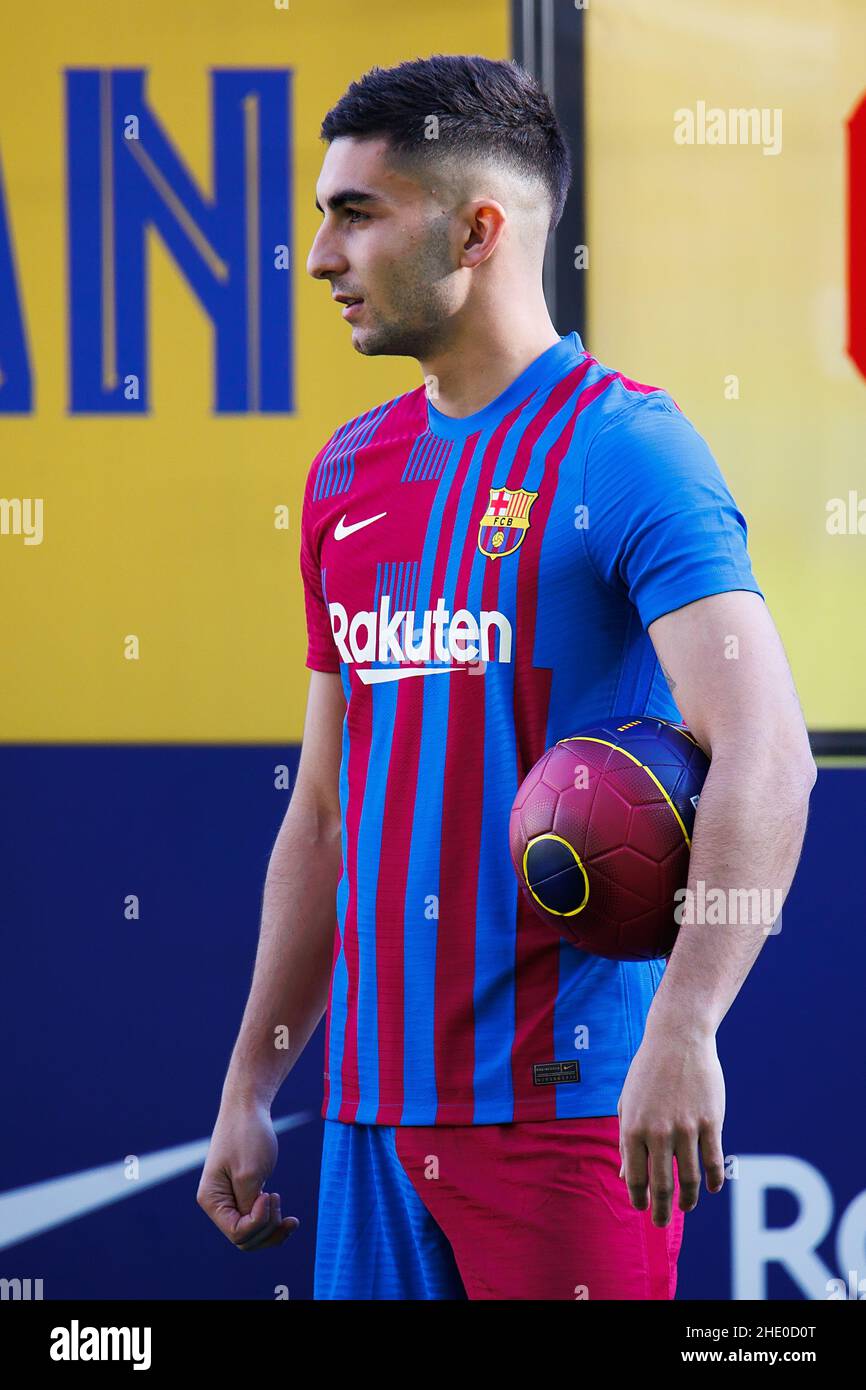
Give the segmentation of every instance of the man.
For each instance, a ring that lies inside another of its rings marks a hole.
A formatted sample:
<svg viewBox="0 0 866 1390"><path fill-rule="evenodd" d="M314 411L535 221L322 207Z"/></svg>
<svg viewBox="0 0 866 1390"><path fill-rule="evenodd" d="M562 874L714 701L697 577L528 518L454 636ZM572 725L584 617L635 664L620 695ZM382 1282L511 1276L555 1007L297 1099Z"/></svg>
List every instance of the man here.
<svg viewBox="0 0 866 1390"><path fill-rule="evenodd" d="M695 822L689 885L789 888L800 852L815 769L787 661L748 560L745 524L706 445L666 392L625 379L552 326L541 290L545 238L560 216L571 176L568 151L544 92L513 63L441 56L372 71L348 90L321 127L328 145L316 193L323 219L308 258L308 273L330 284L360 354L416 357L427 383L340 426L311 465L303 501L301 549L311 677L298 780L269 865L255 974L199 1191L199 1202L241 1250L273 1247L299 1224L264 1187L277 1156L269 1105L326 1009L325 1128L315 1279L316 1298L672 1299L685 1212L697 1204L702 1159L709 1192L722 1188L724 1087L714 1036L765 939L766 925L683 926L668 963L598 959L561 941L526 905L508 857L508 813L521 780L551 743L611 715L683 718L712 759ZM273 1044L287 1027L288 1050Z"/></svg>

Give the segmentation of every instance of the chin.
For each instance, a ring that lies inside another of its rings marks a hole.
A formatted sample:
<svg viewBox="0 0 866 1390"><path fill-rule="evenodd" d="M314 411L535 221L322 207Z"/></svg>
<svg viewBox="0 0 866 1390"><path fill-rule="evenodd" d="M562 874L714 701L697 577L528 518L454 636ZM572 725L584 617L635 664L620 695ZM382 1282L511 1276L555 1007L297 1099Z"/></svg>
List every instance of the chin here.
<svg viewBox="0 0 866 1390"><path fill-rule="evenodd" d="M389 346L388 341L368 330L354 329L352 337L352 345L355 351L363 355L386 355L393 351Z"/></svg>
<svg viewBox="0 0 866 1390"><path fill-rule="evenodd" d="M409 336L396 333L358 327L353 329L352 342L353 348L360 354L369 356L386 355L410 357L417 356L415 341Z"/></svg>

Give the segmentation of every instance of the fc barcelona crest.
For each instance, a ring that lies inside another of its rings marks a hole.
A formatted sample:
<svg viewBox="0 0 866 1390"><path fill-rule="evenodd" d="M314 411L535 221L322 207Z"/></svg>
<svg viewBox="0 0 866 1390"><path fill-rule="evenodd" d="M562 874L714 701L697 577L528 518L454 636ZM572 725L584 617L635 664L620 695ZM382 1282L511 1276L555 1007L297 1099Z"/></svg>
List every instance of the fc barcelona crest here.
<svg viewBox="0 0 866 1390"><path fill-rule="evenodd" d="M532 506L539 494L521 489L513 491L506 488L491 488L488 507L479 524L478 547L482 553L491 558L497 558L514 552L521 544L530 525L529 514Z"/></svg>

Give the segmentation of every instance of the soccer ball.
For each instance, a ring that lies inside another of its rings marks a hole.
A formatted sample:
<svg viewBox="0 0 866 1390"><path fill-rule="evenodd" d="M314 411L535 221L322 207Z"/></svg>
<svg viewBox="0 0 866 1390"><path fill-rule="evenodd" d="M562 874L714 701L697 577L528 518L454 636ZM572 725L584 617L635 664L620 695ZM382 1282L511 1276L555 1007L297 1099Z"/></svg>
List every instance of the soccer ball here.
<svg viewBox="0 0 866 1390"><path fill-rule="evenodd" d="M509 828L510 852L518 880L536 912L564 938L586 952L616 960L646 960L669 955L677 935L675 892L686 886L695 813L710 761L686 726L656 717L618 717L558 742L541 757L524 780L513 803Z"/></svg>

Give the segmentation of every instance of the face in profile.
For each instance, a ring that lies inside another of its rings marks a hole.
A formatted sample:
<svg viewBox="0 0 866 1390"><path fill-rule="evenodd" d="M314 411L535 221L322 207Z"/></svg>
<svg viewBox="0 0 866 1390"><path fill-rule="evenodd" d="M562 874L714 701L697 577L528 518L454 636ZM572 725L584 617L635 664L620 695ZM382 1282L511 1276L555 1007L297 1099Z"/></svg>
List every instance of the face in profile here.
<svg viewBox="0 0 866 1390"><path fill-rule="evenodd" d="M353 348L364 355L398 355L418 358L430 357L447 346L450 323L457 308L459 258L461 230L454 209L442 205L435 188L401 171L389 160L386 140L343 137L333 140L326 153L317 186L317 205L324 215L306 261L309 275L329 281L332 295L359 301L344 315L351 328ZM343 312L344 306L335 305L334 312Z"/></svg>

